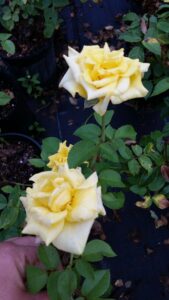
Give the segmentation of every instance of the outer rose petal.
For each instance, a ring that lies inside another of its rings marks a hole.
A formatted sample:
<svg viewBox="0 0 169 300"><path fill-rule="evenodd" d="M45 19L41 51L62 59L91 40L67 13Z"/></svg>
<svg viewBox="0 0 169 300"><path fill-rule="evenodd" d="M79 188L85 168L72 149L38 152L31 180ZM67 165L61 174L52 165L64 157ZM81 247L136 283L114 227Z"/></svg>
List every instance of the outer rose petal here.
<svg viewBox="0 0 169 300"><path fill-rule="evenodd" d="M95 172L89 176L78 188L79 189L87 189L91 187L95 187L97 186L98 178L97 173Z"/></svg>
<svg viewBox="0 0 169 300"><path fill-rule="evenodd" d="M63 87L64 88L74 97L77 91L77 85L76 81L75 81L71 71L69 68L68 70L62 79L59 85L59 87Z"/></svg>
<svg viewBox="0 0 169 300"><path fill-rule="evenodd" d="M101 187L98 187L97 190L97 199L98 213L99 214L103 216L107 215L106 214L106 212L102 202L102 200Z"/></svg>
<svg viewBox="0 0 169 300"><path fill-rule="evenodd" d="M131 84L129 88L125 93L121 95L121 98L122 102L127 100L130 99L138 98L143 97L147 95L148 91L143 85L141 80L141 76L139 73L132 77L131 79Z"/></svg>
<svg viewBox="0 0 169 300"><path fill-rule="evenodd" d="M94 218L84 222L78 223L65 223L65 225L62 231L53 242L53 245L57 247L59 249L76 255L80 255L83 253L89 234L92 226L94 222Z"/></svg>
<svg viewBox="0 0 169 300"><path fill-rule="evenodd" d="M62 230L64 226L64 221L59 222L54 225L49 227L45 225L42 223L37 222L33 217L29 217L29 215L27 219L27 224L23 230L22 233L25 234L36 235L38 236L48 245L55 239Z"/></svg>
<svg viewBox="0 0 169 300"><path fill-rule="evenodd" d="M68 55L69 57L74 56L80 55L79 54L79 52L74 49L75 48L69 47L68 48Z"/></svg>
<svg viewBox="0 0 169 300"><path fill-rule="evenodd" d="M66 61L69 66L74 78L78 84L80 77L81 79L81 72L79 64L77 62L77 56L74 56L70 57L64 56L64 57Z"/></svg>
<svg viewBox="0 0 169 300"><path fill-rule="evenodd" d="M99 102L92 108L101 116L102 116L106 113L108 105L110 101L109 98L111 97L108 97L110 96L106 97L102 100L103 99L99 100Z"/></svg>
<svg viewBox="0 0 169 300"><path fill-rule="evenodd" d="M140 63L140 69L142 73L147 72L150 66L150 64L148 63Z"/></svg>

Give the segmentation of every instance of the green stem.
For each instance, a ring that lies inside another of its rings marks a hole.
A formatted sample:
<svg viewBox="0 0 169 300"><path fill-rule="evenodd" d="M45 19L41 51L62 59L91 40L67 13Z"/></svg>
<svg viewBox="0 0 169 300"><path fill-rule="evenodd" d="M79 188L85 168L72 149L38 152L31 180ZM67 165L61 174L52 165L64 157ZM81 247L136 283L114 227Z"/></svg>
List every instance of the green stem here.
<svg viewBox="0 0 169 300"><path fill-rule="evenodd" d="M8 184L12 184L21 186L26 187L31 187L31 185L29 184L25 184L13 181L4 180L1 184L1 186L7 185Z"/></svg>
<svg viewBox="0 0 169 300"><path fill-rule="evenodd" d="M101 132L100 143L98 144L104 143L105 141L105 126L106 128L105 121L105 115L103 115L102 120ZM97 160L99 147L98 148L98 149L95 155L92 160L90 165L91 169L94 169L95 164Z"/></svg>
<svg viewBox="0 0 169 300"><path fill-rule="evenodd" d="M101 142L103 142L104 144L105 140L105 126L106 128L105 121L105 113L102 117L102 125L101 132L102 130L101 135Z"/></svg>
<svg viewBox="0 0 169 300"><path fill-rule="evenodd" d="M72 268L74 255L71 253L70 256L70 261L68 267L71 269Z"/></svg>

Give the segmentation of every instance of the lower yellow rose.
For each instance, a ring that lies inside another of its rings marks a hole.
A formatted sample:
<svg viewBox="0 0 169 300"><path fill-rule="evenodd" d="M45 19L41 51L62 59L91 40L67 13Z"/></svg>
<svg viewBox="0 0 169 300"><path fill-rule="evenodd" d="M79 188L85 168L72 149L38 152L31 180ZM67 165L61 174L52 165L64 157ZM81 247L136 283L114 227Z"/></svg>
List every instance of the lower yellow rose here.
<svg viewBox="0 0 169 300"><path fill-rule="evenodd" d="M142 63L137 59L132 59L124 56L124 50L122 49L112 52L106 43L103 49L98 46L84 46L80 53L71 48L69 48L68 56L64 56L69 68L59 85L59 87L63 87L70 92L73 97L74 97L76 93L90 101L90 100L99 99L99 102L94 106L94 110L100 115L104 115L110 101L114 104L118 104L130 99L143 97L147 95L148 91L142 84L143 73L148 71L149 65L148 63Z"/></svg>
<svg viewBox="0 0 169 300"><path fill-rule="evenodd" d="M102 203L101 194L101 188L97 186L98 178L96 173L93 173L89 178L85 179L79 168L75 169L69 169L67 164L59 168L57 172L51 171L42 172L34 175L31 179L34 183L32 188L27 188L26 193L26 197L20 197L26 211L26 221L27 223L22 233L28 234L37 235L48 245L51 243L59 249L71 253L79 255L83 253L90 231L95 219L100 214L105 216L105 210Z"/></svg>

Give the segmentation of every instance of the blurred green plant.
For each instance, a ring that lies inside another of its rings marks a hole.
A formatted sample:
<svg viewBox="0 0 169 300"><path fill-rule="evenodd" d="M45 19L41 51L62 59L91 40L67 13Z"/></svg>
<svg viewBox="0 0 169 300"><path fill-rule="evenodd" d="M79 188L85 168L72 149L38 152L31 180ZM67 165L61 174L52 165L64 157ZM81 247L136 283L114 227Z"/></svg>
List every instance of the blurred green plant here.
<svg viewBox="0 0 169 300"><path fill-rule="evenodd" d="M21 233L25 219L25 211L22 206L22 204L19 197L25 195L25 193L21 188L19 185L12 186L10 185L6 185L1 188L0 199L0 241L2 241L15 236L21 236Z"/></svg>
<svg viewBox="0 0 169 300"><path fill-rule="evenodd" d="M129 56L132 58L139 58L140 61L150 62L150 70L145 75L144 80L144 84L149 91L149 93L146 97L146 99L155 96L159 95L169 90L169 51L168 47L169 43L169 4L161 5L154 15L145 14L141 16L133 12L126 14L123 18L123 22L119 36L119 39L125 41L129 46Z"/></svg>
<svg viewBox="0 0 169 300"><path fill-rule="evenodd" d="M23 77L19 78L18 80L21 84L23 88L25 88L26 91L30 96L31 94L34 98L38 98L42 95L43 89L41 86L40 80L38 79L39 77L38 73L31 76L28 71L27 74Z"/></svg>

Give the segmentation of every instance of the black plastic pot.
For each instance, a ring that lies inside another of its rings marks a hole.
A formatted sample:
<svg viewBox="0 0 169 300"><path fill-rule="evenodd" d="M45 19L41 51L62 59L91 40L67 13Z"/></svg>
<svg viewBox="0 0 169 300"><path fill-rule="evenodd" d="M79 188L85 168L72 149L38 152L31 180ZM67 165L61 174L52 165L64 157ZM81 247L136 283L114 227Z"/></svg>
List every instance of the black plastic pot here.
<svg viewBox="0 0 169 300"><path fill-rule="evenodd" d="M10 102L10 103L6 105L0 106L0 126L2 127L4 126L12 120L17 111L19 103L18 102L18 92L17 83L16 85L14 79L10 73L8 68L6 66L2 65L2 66L0 69L0 81L2 85L2 89L7 90L8 90L13 93L14 97ZM1 90L1 86L0 88Z"/></svg>
<svg viewBox="0 0 169 300"><path fill-rule="evenodd" d="M29 159L39 156L41 148L38 142L26 135L18 133L7 133L3 134L0 134L1 143L0 152L1 169L0 178L0 185L2 186L8 184L26 184L29 182L29 178L36 173L40 171L35 168L29 164ZM3 144L4 139L5 143Z"/></svg>
<svg viewBox="0 0 169 300"><path fill-rule="evenodd" d="M14 98L11 102L13 106L11 110L5 109L6 114L0 114L0 127L3 132L13 131L17 131L26 132L29 125L34 121L34 117L32 113L27 106L25 101L23 92L15 78L15 75L11 73L11 72L10 68L6 65L4 65L0 60L0 80L2 79L3 81L7 83L7 87L11 88L12 92L13 92L15 97ZM4 107L0 107L1 110Z"/></svg>
<svg viewBox="0 0 169 300"><path fill-rule="evenodd" d="M39 79L41 83L45 83L50 80L56 69L56 60L53 39L47 39L49 40L44 41L44 46L39 49L34 50L30 55L24 56L19 57L14 55L9 57L4 55L2 57L3 61L9 65L11 69L11 73L12 71L16 76L18 78L26 75L28 71L31 75L35 74L39 74Z"/></svg>

